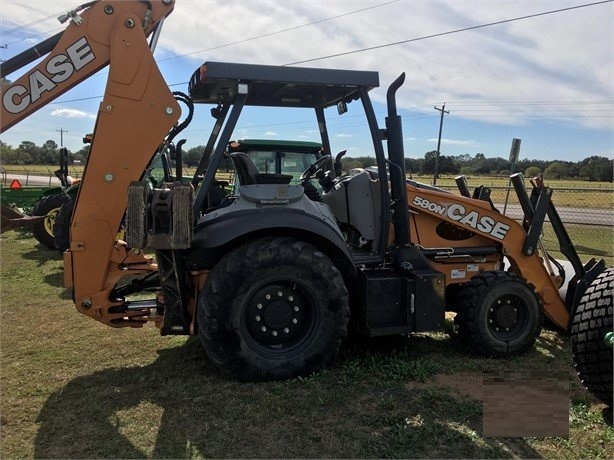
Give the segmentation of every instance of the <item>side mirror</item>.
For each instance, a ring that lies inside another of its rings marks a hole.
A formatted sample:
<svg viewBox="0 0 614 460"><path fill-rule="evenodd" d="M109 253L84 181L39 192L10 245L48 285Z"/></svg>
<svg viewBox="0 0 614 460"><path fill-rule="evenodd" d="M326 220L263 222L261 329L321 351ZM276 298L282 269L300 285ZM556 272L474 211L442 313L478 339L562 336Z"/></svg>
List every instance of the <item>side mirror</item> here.
<svg viewBox="0 0 614 460"><path fill-rule="evenodd" d="M340 101L337 105L337 110L339 115L342 115L348 111L347 107L347 103L344 101Z"/></svg>

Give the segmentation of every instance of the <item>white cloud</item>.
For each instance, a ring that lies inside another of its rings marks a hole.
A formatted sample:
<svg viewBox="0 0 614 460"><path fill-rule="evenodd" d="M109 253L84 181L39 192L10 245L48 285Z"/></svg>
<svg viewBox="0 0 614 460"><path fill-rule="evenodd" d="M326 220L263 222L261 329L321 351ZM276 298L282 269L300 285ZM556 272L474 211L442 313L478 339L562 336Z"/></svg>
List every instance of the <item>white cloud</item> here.
<svg viewBox="0 0 614 460"><path fill-rule="evenodd" d="M471 140L450 139L442 138L441 140L441 144L446 145L468 146L475 146L477 145L475 141ZM430 142L435 142L435 143L439 140L436 138L432 138L427 140Z"/></svg>
<svg viewBox="0 0 614 460"><path fill-rule="evenodd" d="M269 137L274 137L278 135L278 133L276 132L270 131L268 131L264 133L264 136Z"/></svg>
<svg viewBox="0 0 614 460"><path fill-rule="evenodd" d="M342 138L348 138L352 137L352 135L347 133L339 133L338 135L337 133L335 137Z"/></svg>
<svg viewBox="0 0 614 460"><path fill-rule="evenodd" d="M83 111L74 109L55 109L49 114L56 117L67 118L95 118L95 115L87 113Z"/></svg>
<svg viewBox="0 0 614 460"><path fill-rule="evenodd" d="M610 40L614 13L609 3L522 20L305 63L300 66L379 71L381 87L370 92L375 101L383 103L388 85L403 71L407 79L397 94L399 110L410 109L432 116L433 106L445 103L455 120L483 122L523 128L547 121L565 128L586 128L611 132L613 107L612 70L614 66L614 40ZM156 53L157 59L176 58L158 62L169 84L185 82L199 65L208 60L279 65L433 35L473 26L575 6L573 0L493 1L458 0L393 2L355 14L345 14L369 6L362 3L332 0L326 2L258 0L239 2L207 0L207 20L197 13L203 2L179 0L164 25ZM2 3L3 31L31 22L27 36L56 31L61 27L55 19L36 23L31 21L74 8L75 0L37 1L13 0ZM23 41L0 51L0 58L7 59L22 51ZM207 24L227 24L232 17L232 27L208 27ZM559 141L543 138L540 146ZM99 90L76 98L101 94ZM25 38L12 33L10 39ZM202 40L204 27L207 31L206 40ZM70 116L58 111L54 116ZM474 146L471 142L457 145Z"/></svg>

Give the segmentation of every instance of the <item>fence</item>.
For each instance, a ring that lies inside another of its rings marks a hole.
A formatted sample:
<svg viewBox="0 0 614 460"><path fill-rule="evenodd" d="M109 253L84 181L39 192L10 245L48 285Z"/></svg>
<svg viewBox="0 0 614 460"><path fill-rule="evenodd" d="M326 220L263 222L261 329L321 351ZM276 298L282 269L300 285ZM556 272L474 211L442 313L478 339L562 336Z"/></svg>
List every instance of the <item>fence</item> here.
<svg viewBox="0 0 614 460"><path fill-rule="evenodd" d="M595 187L584 186L580 187L567 185L558 187L553 186L553 201L579 254L584 260L593 257L605 257L610 265L614 262L614 189L611 184L602 184ZM11 168L0 167L0 179L3 185L9 185L13 177L21 177L22 185L53 185L58 184L51 167L39 166L33 169L22 167ZM491 190L491 199L500 211L516 219L522 219L522 212L513 188L508 194L506 186L486 184ZM560 254L557 240L550 226L546 225L544 229L543 241L547 250L552 252L555 257ZM443 189L458 193L456 186L450 184L453 180L447 180L438 185ZM71 166L70 173L73 177L81 177L83 168ZM484 183L483 178L476 180Z"/></svg>
<svg viewBox="0 0 614 460"><path fill-rule="evenodd" d="M29 186L33 185L40 186L42 185L51 186L59 185L59 181L56 177L54 172L58 169L50 166L41 165L32 167L18 166L10 167L0 166L0 182L2 186L9 186L13 179L18 179L22 186ZM78 178L82 175L83 167L77 169L73 166L69 166L69 175L74 178Z"/></svg>

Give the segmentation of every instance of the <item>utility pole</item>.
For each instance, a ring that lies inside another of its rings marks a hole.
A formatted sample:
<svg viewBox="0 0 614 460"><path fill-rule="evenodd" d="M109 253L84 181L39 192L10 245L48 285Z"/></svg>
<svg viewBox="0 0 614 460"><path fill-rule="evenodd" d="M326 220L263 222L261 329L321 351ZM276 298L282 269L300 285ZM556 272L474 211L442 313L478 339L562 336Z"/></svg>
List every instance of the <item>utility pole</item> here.
<svg viewBox="0 0 614 460"><path fill-rule="evenodd" d="M438 165L440 153L440 146L442 134L442 128L443 124L444 114L449 114L450 112L445 110L445 102L441 109L436 106L433 108L441 113L439 131L437 147L435 162L434 167L434 172L433 185L437 185L436 184L438 173Z"/></svg>
<svg viewBox="0 0 614 460"><path fill-rule="evenodd" d="M61 140L60 146L62 149L63 145L63 133L68 132L68 130L63 130L63 128L61 128L58 130L56 129L57 132L60 132Z"/></svg>

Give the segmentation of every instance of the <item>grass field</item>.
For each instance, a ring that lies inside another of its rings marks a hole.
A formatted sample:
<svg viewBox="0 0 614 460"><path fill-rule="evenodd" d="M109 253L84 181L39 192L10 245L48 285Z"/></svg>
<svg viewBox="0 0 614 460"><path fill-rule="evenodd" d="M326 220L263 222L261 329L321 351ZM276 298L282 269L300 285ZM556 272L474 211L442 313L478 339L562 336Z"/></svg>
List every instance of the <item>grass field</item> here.
<svg viewBox="0 0 614 460"><path fill-rule="evenodd" d="M535 348L520 357L498 360L476 357L452 335L445 333L415 335L346 347L332 367L308 378L257 384L236 382L223 376L205 356L198 341L183 337L160 337L153 325L135 330L109 328L77 313L62 284L62 266L59 255L38 245L28 233L11 231L1 236L0 383L0 458L159 458L238 457L386 458L611 458L614 430L603 421L612 415L583 389L571 369L569 337L544 329ZM484 371L526 372L547 369L569 375L571 405L569 437L491 438L482 436L482 377Z"/></svg>

